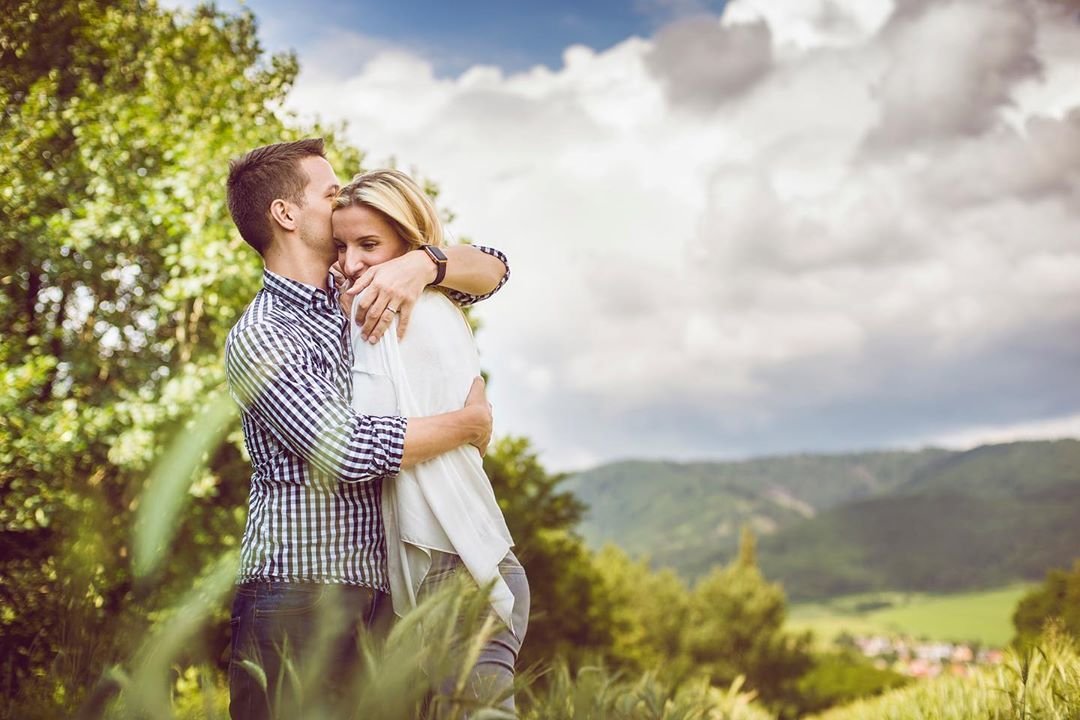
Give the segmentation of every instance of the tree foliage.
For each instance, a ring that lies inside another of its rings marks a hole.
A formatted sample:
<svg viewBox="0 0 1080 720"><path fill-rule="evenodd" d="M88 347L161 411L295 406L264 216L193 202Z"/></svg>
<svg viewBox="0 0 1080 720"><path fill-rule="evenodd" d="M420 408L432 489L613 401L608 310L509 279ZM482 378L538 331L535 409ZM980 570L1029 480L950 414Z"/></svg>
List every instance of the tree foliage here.
<svg viewBox="0 0 1080 720"><path fill-rule="evenodd" d="M234 416L227 442L213 447L182 484L184 511L174 532L143 533L161 543L171 537L167 559L147 578L135 574L133 530L156 457L194 431L222 385L221 349L226 333L258 286L260 264L233 229L223 197L227 160L253 147L311 134L282 108L299 68L291 55L266 56L258 42L252 13L226 14L207 6L179 13L134 0L26 0L0 17L0 103L3 107L0 272L2 387L0 394L0 549L0 572L5 577L0 603L5 695L53 696L59 707L71 707L73 690L86 687L182 594L210 561L239 542L249 471ZM506 439L486 461L534 586L534 618L525 663L563 652L574 657L612 642L596 574L574 529L583 506L555 488L563 477L546 475L523 439ZM227 640L223 607L192 654L217 659ZM330 138L331 160L345 175L361 169L361 153Z"/></svg>
<svg viewBox="0 0 1080 720"><path fill-rule="evenodd" d="M911 679L893 671L874 667L868 660L856 652L850 650L816 655L811 669L799 678L797 685L799 710L806 712L815 712L865 698L869 698L910 683Z"/></svg>
<svg viewBox="0 0 1080 720"><path fill-rule="evenodd" d="M1013 622L1016 632L1015 644L1028 645L1039 637L1048 623L1055 621L1059 624L1059 629L1069 634L1074 638L1080 639L1080 560L1077 560L1070 570L1058 569L1049 571L1044 582L1021 599L1013 615Z"/></svg>
<svg viewBox="0 0 1080 720"><path fill-rule="evenodd" d="M663 668L664 676L674 681L682 680L691 674L690 662L684 651L685 626L690 609L691 599L687 585L671 570L652 571L646 559L633 560L625 552L613 545L606 545L596 554L595 561L608 596L614 635L609 657L614 666L638 673Z"/></svg>
<svg viewBox="0 0 1080 720"><path fill-rule="evenodd" d="M0 189L0 315L3 319L0 386L0 572L5 578L0 610L5 691L10 695L43 667L52 667L57 688L79 687L102 670L104 660L150 617L152 609L190 584L207 559L239 541L248 472L235 432L189 480L189 509L174 541L174 552L157 582L137 585L130 569L132 516L152 461L222 383L220 351L226 332L256 289L261 266L233 230L223 199L227 160L252 147L305 134L281 108L298 70L292 55L265 56L257 41L253 14L229 15L205 6L186 14L165 10L150 2L26 0L0 14L0 94L3 185ZM358 168L361 154L345 147L337 159Z"/></svg>
<svg viewBox="0 0 1080 720"><path fill-rule="evenodd" d="M716 686L727 687L741 678L747 688L756 692L768 706L781 713L792 713L800 708L798 681L812 666L809 634L795 635L785 631L786 599L779 585L766 581L756 564L754 535L748 530L744 530L738 556L728 565L716 568L691 589L687 588L673 571L650 572L647 560L634 561L612 546L605 547L596 557L607 591L616 636L608 655L612 663L633 672L655 671L670 681L681 682L703 677Z"/></svg>
<svg viewBox="0 0 1080 720"><path fill-rule="evenodd" d="M611 608L599 575L583 542L574 530L585 508L572 494L557 489L566 476L546 473L525 438L504 438L496 443L485 459L484 465L515 542L515 551L527 572L531 593L531 618L519 665L525 667L560 655L577 664L587 658L604 654L614 641Z"/></svg>

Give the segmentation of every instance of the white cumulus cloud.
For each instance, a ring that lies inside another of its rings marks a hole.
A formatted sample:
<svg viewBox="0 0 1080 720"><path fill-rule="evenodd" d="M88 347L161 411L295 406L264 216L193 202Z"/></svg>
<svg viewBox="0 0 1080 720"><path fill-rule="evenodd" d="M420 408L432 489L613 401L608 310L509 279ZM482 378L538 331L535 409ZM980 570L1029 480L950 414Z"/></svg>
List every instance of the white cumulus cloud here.
<svg viewBox="0 0 1080 720"><path fill-rule="evenodd" d="M376 162L390 158L439 182L441 201L457 215L452 231L507 251L514 277L502 294L477 311L486 326L479 336L500 431L529 435L554 468L629 456L693 457L878 446L969 437L980 430L1049 427L1080 412L1080 26L1063 4L1032 0L733 0L722 18L692 15L599 53L581 46L566 48L563 67L510 74L479 65L455 77L439 77L418 53L341 35L309 58L290 102L295 110L349 123L349 135ZM350 73L333 56L359 46L371 57Z"/></svg>

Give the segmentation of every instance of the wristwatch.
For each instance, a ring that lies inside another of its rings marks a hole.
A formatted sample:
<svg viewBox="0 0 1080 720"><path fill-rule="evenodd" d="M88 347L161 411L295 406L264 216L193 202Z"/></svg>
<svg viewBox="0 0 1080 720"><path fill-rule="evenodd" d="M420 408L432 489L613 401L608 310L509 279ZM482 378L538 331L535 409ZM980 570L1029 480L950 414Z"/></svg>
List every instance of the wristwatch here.
<svg viewBox="0 0 1080 720"><path fill-rule="evenodd" d="M435 279L428 285L433 286L438 286L445 278L447 262L447 257L443 251L438 247L430 244L421 245L422 248L436 266L436 274Z"/></svg>

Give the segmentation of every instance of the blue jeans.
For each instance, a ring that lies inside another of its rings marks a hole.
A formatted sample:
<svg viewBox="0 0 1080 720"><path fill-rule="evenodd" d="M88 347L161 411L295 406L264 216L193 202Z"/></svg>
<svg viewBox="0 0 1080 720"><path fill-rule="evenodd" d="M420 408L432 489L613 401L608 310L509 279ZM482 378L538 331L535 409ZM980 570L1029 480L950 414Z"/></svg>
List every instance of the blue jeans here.
<svg viewBox="0 0 1080 720"><path fill-rule="evenodd" d="M387 594L366 587L335 584L276 582L253 582L237 586L231 614L232 644L229 668L230 716L235 720L304 717L304 705L333 703L335 691L349 686L348 677L358 672L360 659L357 647L359 636L364 633L384 634L393 618L392 607ZM261 686L265 677L266 689Z"/></svg>
<svg viewBox="0 0 1080 720"><path fill-rule="evenodd" d="M515 664L527 630L530 608L530 591L525 570L511 550L499 565L499 571L515 599L511 616L514 632L500 622L500 629L484 646L469 676L467 691L475 700L494 694L508 694L499 707L512 713L515 709L515 700L512 692L515 673ZM417 594L419 601L434 593L459 572L466 572L459 556L435 551L432 555L432 564L428 574L421 584ZM454 684L452 679L443 684L442 693L451 694Z"/></svg>

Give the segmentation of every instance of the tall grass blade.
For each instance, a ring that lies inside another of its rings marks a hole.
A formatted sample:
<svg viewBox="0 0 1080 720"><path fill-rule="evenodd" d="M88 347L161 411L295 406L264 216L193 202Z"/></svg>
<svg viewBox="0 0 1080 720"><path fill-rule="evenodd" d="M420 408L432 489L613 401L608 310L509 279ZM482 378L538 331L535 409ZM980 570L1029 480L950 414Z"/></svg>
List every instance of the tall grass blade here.
<svg viewBox="0 0 1080 720"><path fill-rule="evenodd" d="M134 526L133 551L133 569L137 578L145 578L157 568L176 530L180 515L189 497L188 491L194 475L204 464L207 453L219 445L236 413L236 405L226 392L218 391L210 396L204 406L185 426L153 468L137 508Z"/></svg>
<svg viewBox="0 0 1080 720"><path fill-rule="evenodd" d="M162 718L162 709L170 707L169 684L170 668L175 660L187 647L233 587L238 560L236 552L222 556L181 600L167 618L160 622L132 661L132 675L128 690L121 696L126 710L136 717L141 713L154 718Z"/></svg>

